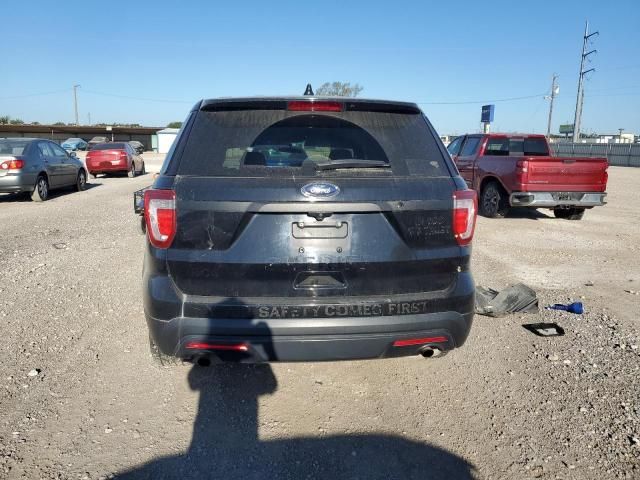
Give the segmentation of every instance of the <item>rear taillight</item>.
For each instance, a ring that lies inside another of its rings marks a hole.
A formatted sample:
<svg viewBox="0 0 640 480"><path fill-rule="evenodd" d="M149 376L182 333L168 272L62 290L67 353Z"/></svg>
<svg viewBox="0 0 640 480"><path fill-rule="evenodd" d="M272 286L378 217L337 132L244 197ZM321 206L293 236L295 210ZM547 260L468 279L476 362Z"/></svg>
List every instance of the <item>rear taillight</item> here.
<svg viewBox="0 0 640 480"><path fill-rule="evenodd" d="M463 190L454 192L453 201L453 233L459 245L466 245L470 244L473 238L477 214L477 195L475 191L471 190Z"/></svg>
<svg viewBox="0 0 640 480"><path fill-rule="evenodd" d="M0 165L0 169L5 170L18 170L23 168L25 164L23 160L22 160L14 158L3 161Z"/></svg>
<svg viewBox="0 0 640 480"><path fill-rule="evenodd" d="M516 164L516 171L519 173L525 173L528 171L528 167L529 163L527 160L518 160Z"/></svg>
<svg viewBox="0 0 640 480"><path fill-rule="evenodd" d="M227 351L246 352L249 350L248 345L243 343L237 344L220 344L205 342L195 342L188 342L185 346L186 349L191 350L218 350Z"/></svg>
<svg viewBox="0 0 640 480"><path fill-rule="evenodd" d="M121 160L124 159L126 160L128 157L127 153L123 151L120 151L119 154L119 156Z"/></svg>
<svg viewBox="0 0 640 480"><path fill-rule="evenodd" d="M517 180L521 183L525 183L524 180L528 172L529 166L529 162L526 160L518 160L516 163L516 174Z"/></svg>
<svg viewBox="0 0 640 480"><path fill-rule="evenodd" d="M287 103L287 109L290 111L318 111L339 112L343 111L343 104L339 102L325 101L292 101Z"/></svg>
<svg viewBox="0 0 640 480"><path fill-rule="evenodd" d="M158 248L165 249L170 246L175 236L177 225L176 219L175 198L175 192L171 190L158 190L150 189L145 191L144 198L144 214L149 240L152 245Z"/></svg>

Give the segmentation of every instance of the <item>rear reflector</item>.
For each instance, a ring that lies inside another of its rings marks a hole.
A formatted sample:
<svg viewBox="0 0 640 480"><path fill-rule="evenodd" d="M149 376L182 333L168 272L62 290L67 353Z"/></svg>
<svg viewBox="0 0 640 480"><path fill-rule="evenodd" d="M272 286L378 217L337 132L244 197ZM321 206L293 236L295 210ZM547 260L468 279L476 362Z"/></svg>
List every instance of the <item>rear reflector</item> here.
<svg viewBox="0 0 640 480"><path fill-rule="evenodd" d="M473 190L463 190L454 192L453 201L453 232L458 244L462 246L470 244L473 238L477 214L477 193Z"/></svg>
<svg viewBox="0 0 640 480"><path fill-rule="evenodd" d="M148 236L150 243L157 248L164 249L168 248L173 241L177 228L175 204L175 192L172 190L158 190L150 189L145 191L144 196L144 214Z"/></svg>
<svg viewBox="0 0 640 480"><path fill-rule="evenodd" d="M19 159L12 158L12 159L7 160L0 163L0 169L5 170L13 170L22 169L24 166L24 161Z"/></svg>
<svg viewBox="0 0 640 480"><path fill-rule="evenodd" d="M245 344L217 344L205 342L188 342L185 347L186 349L193 350L221 350L226 351L247 352L249 347Z"/></svg>
<svg viewBox="0 0 640 480"><path fill-rule="evenodd" d="M292 101L288 102L287 109L290 111L318 111L339 112L343 111L343 104L339 102L317 101Z"/></svg>
<svg viewBox="0 0 640 480"><path fill-rule="evenodd" d="M448 342L447 337L441 336L437 336L435 337L430 337L411 339L394 341L393 346L396 347L401 347L418 345L438 343L444 343Z"/></svg>

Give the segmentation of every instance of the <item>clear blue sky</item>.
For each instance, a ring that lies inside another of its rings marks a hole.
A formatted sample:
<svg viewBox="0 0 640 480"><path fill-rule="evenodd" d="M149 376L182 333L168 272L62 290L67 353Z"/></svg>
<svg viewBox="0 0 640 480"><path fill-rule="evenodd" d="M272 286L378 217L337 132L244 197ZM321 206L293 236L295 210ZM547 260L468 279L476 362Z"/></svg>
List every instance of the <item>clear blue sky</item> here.
<svg viewBox="0 0 640 480"><path fill-rule="evenodd" d="M585 18L600 32L593 47L599 49L591 65L598 70L588 79L582 131L613 132L620 128L640 134L640 5L635 1L528 2L320 1L131 1L79 1L32 1L10 2L2 8L2 66L0 70L0 114L38 122L73 121L72 85L78 83L80 122L110 122L138 123L156 126L183 119L195 100L204 97L289 94L301 94L308 81L315 85L334 80L357 82L364 86L363 97L397 99L419 102L440 133L458 133L478 130L481 103L462 105L430 105L425 102L484 101L549 93L552 72L559 73L560 94L556 102L553 126L573 120L581 43ZM494 130L543 132L546 128L548 102L539 98L497 103Z"/></svg>

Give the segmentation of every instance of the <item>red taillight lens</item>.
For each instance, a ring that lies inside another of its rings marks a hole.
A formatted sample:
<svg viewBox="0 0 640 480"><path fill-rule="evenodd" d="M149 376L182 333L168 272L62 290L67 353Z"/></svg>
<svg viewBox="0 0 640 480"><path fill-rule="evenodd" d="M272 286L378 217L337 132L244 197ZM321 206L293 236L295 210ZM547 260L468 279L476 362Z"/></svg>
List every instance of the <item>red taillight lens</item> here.
<svg viewBox="0 0 640 480"><path fill-rule="evenodd" d="M128 157L127 153L123 151L120 151L119 153L120 159L127 159Z"/></svg>
<svg viewBox="0 0 640 480"><path fill-rule="evenodd" d="M516 164L516 169L518 173L526 173L528 170L528 166L529 162L526 160L518 160Z"/></svg>
<svg viewBox="0 0 640 480"><path fill-rule="evenodd" d="M158 248L165 249L169 247L174 239L177 227L175 203L175 193L171 190L158 190L150 189L145 191L144 198L144 213L148 237L151 244Z"/></svg>
<svg viewBox="0 0 640 480"><path fill-rule="evenodd" d="M249 347L245 344L217 344L206 342L188 342L185 347L186 349L205 350L217 350L228 351L247 352Z"/></svg>
<svg viewBox="0 0 640 480"><path fill-rule="evenodd" d="M0 169L5 170L15 170L22 169L24 166L24 161L19 159L12 159L4 161L0 164Z"/></svg>
<svg viewBox="0 0 640 480"><path fill-rule="evenodd" d="M459 245L466 245L470 244L473 238L477 214L477 195L475 191L471 190L463 190L454 192L453 201L453 233Z"/></svg>
<svg viewBox="0 0 640 480"><path fill-rule="evenodd" d="M394 341L393 346L396 347L412 346L419 345L437 343L445 343L448 341L447 337L441 336L437 336L435 337L430 337L410 339L402 340L398 340Z"/></svg>
<svg viewBox="0 0 640 480"><path fill-rule="evenodd" d="M292 101L288 103L288 107L287 107L289 111L318 111L339 112L343 111L343 104L339 102L319 101Z"/></svg>

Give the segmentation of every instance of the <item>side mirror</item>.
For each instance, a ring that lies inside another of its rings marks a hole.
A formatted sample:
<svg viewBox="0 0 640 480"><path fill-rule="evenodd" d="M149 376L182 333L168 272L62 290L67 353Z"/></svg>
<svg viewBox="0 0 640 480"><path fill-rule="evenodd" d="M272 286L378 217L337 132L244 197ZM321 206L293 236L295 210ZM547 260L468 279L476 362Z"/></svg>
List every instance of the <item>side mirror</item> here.
<svg viewBox="0 0 640 480"><path fill-rule="evenodd" d="M70 156L74 158L78 158L78 156L76 152L75 151L71 151L69 154Z"/></svg>

